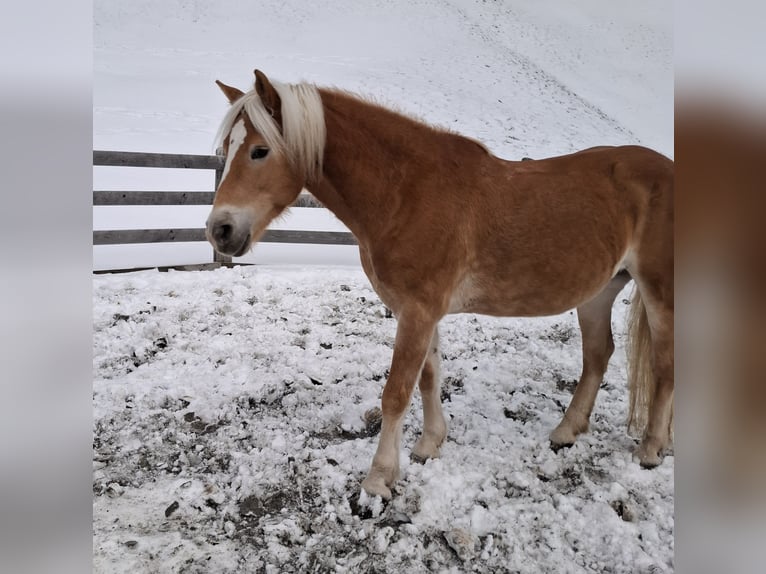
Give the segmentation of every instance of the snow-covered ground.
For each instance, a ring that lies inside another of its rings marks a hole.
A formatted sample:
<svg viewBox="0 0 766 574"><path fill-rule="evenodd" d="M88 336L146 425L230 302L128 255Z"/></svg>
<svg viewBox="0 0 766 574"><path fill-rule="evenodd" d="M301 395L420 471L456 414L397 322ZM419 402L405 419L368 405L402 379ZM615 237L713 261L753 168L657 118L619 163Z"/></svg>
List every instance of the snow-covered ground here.
<svg viewBox="0 0 766 574"><path fill-rule="evenodd" d="M653 471L643 471L630 457L635 441L625 433L624 320L628 290L616 299L614 324L617 346L592 418L592 428L573 448L553 454L546 439L569 400L580 369L579 333L573 313L545 319L496 319L467 315L442 321L443 395L451 429L441 459L420 466L406 458L422 423L417 395L405 426L401 481L389 506L370 509L357 506L359 484L374 451L376 429L368 414L378 403L389 362L395 327L359 269L355 248L263 245L238 261L263 263L299 263L300 267L262 266L199 273L147 272L94 277L94 566L95 572L426 572L669 572L673 570L673 456ZM94 149L211 154L212 140L226 104L213 80L249 88L255 66L282 81L306 80L346 88L483 141L497 155L510 158L551 156L598 144L642 143L673 157L672 19L666 2L472 0L298 1L98 0L94 3ZM94 247L95 268L201 263L212 258L208 243ZM212 189L212 173L94 167L94 189ZM201 227L208 208L116 208L94 207L94 228ZM337 230L343 227L325 211L296 209L281 227Z"/></svg>
<svg viewBox="0 0 766 574"><path fill-rule="evenodd" d="M574 313L539 319L511 320L465 315L447 317L442 323L443 399L450 430L440 458L421 465L407 458L423 424L417 393L407 416L403 437L402 476L387 507L358 507L359 486L374 452L378 432L369 415L377 405L390 361L395 325L358 268L241 267L210 272L144 272L94 277L94 567L97 572L257 572L393 572L672 572L673 540L673 456L655 470L643 470L630 456L636 442L625 433L626 399L623 336L629 289L618 298L614 310L617 348L599 395L590 430L570 449L553 453L546 437L562 416L580 369L580 338Z"/></svg>

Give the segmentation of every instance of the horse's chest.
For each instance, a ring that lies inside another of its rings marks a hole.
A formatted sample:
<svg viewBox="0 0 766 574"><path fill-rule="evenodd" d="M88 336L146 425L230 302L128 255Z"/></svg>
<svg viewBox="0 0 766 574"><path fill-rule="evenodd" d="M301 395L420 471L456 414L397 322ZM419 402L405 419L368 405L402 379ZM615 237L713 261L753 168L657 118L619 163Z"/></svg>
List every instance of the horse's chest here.
<svg viewBox="0 0 766 574"><path fill-rule="evenodd" d="M388 286L373 274L368 273L368 277L373 288L385 306L389 308L396 315L401 306L401 297L395 290Z"/></svg>
<svg viewBox="0 0 766 574"><path fill-rule="evenodd" d="M396 312L399 307L399 297L393 287L385 282L376 271L373 262L366 249L360 247L360 257L363 268L373 288L380 298L383 303L393 311Z"/></svg>

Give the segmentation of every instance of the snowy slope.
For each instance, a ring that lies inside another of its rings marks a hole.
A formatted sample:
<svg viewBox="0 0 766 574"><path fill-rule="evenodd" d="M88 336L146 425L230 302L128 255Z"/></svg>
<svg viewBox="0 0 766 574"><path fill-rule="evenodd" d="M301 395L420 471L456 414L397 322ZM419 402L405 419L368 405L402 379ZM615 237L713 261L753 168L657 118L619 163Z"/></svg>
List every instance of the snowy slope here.
<svg viewBox="0 0 766 574"><path fill-rule="evenodd" d="M95 5L94 145L101 148L198 153L210 152L211 137L226 106L213 81L217 78L245 87L251 86L254 66L284 81L304 80L359 91L485 142L496 154L506 157L559 154L596 143L642 143L672 155L672 70L671 19L665 3L654 0L636 7L604 0L573 3L562 0L545 3L417 0L405 2L316 1L308 3L267 0L255 3L227 0L211 3L177 0L164 2L99 0Z"/></svg>
<svg viewBox="0 0 766 574"><path fill-rule="evenodd" d="M673 102L671 20L666 4L658 0L636 3L589 0L573 4L565 0L547 2L452 0L294 2L281 0L200 2L195 0L135 1L98 0L94 5L94 148L185 153L211 153L213 136L227 104L214 83L215 78L248 89L255 66L283 82L305 80L356 91L421 118L483 141L497 155L510 158L551 156L599 144L643 143L673 157L672 106ZM148 170L98 168L94 170L95 189L212 189L212 175ZM164 263L168 257L178 263L208 261L211 251L204 243L156 246L100 247L93 251L97 268ZM200 226L207 216L207 208L183 207L168 215L168 208L95 208L94 225L99 229L130 227ZM260 246L242 261L315 261L318 254L312 250L304 257L303 249ZM314 212L294 215L282 227L336 230L342 228L332 217ZM357 263L353 247L324 248L334 262Z"/></svg>

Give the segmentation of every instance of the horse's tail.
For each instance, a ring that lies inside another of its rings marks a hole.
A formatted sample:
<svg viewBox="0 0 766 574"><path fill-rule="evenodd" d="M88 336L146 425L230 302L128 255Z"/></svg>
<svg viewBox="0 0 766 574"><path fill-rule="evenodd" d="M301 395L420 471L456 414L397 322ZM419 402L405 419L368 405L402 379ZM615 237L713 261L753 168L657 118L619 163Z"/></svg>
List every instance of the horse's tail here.
<svg viewBox="0 0 766 574"><path fill-rule="evenodd" d="M645 306L637 287L635 287L628 319L627 359L629 398L628 432L642 435L647 422L652 400L655 393L656 381L652 371L651 358L651 336Z"/></svg>

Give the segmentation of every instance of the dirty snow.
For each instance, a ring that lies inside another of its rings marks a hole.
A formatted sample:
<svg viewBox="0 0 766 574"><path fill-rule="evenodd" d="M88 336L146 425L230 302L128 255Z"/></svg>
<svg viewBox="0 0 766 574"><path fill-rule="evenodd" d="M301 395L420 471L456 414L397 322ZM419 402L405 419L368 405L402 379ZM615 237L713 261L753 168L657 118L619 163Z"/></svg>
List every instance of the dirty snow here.
<svg viewBox="0 0 766 574"><path fill-rule="evenodd" d="M580 372L580 340L574 313L535 319L498 319L469 315L451 316L442 321L443 400L450 430L440 458L421 465L407 458L423 424L418 395L414 397L404 428L401 477L390 504L359 498L361 483L376 446L376 412L390 359L395 327L361 271L355 268L242 267L211 272L148 272L94 277L94 567L96 572L432 572L671 572L673 548L673 456L653 471L642 470L630 454L637 442L626 434L624 324L630 288L617 297L614 320L617 348L599 395L590 430L570 449L553 453L546 436L559 420Z"/></svg>

